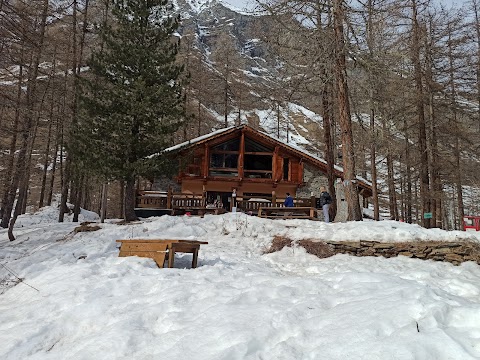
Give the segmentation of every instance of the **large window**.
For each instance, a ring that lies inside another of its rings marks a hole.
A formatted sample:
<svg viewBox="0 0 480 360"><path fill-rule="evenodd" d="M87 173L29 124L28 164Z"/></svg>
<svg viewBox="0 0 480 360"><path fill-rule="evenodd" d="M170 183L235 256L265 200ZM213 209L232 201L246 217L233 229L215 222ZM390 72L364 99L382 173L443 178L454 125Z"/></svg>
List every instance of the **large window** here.
<svg viewBox="0 0 480 360"><path fill-rule="evenodd" d="M273 150L272 148L256 142L246 137L245 142L244 172L244 176L247 178L272 178Z"/></svg>
<svg viewBox="0 0 480 360"><path fill-rule="evenodd" d="M209 175L211 176L234 177L238 177L238 162L240 146L240 140L236 138L215 146L211 150L210 162Z"/></svg>

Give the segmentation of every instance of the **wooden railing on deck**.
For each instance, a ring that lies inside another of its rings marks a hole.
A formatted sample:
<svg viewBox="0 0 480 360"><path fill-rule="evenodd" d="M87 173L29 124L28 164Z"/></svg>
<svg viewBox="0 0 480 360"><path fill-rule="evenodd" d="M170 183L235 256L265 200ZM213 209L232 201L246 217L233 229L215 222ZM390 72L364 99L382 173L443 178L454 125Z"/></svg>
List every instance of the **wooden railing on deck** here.
<svg viewBox="0 0 480 360"><path fill-rule="evenodd" d="M253 212L257 211L261 207L284 207L285 198L278 198L274 196L270 197L263 196L261 197L251 197L239 196L236 200L237 209L246 212L252 211ZM315 197L308 198L294 198L294 207L315 207Z"/></svg>
<svg viewBox="0 0 480 360"><path fill-rule="evenodd" d="M139 191L137 197L137 203L136 207L141 208L166 209L184 209L206 207L206 200L204 194L195 194L153 191ZM284 207L285 198L277 198L274 194L273 196L257 197L238 196L234 201L238 211L249 212L256 213L260 207ZM315 207L315 197L308 198L294 198L294 207Z"/></svg>
<svg viewBox="0 0 480 360"><path fill-rule="evenodd" d="M136 207L141 208L173 209L186 209L194 207L205 207L205 197L201 194L192 194L168 192L152 191L139 191L137 195L137 200Z"/></svg>

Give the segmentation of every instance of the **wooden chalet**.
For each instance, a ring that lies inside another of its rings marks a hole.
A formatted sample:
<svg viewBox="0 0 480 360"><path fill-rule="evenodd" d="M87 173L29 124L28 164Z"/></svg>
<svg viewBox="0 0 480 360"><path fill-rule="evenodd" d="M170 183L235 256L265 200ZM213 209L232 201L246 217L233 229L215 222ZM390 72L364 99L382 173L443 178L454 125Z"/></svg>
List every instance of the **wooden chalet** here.
<svg viewBox="0 0 480 360"><path fill-rule="evenodd" d="M272 206L281 206L287 192L294 197L296 206L314 206L315 196L319 196L319 189L322 185L327 186L326 170L327 166L326 161L311 154L302 149L283 142L267 134L254 129L246 124L222 129L175 146L164 151L176 154L181 163L174 188L166 189L171 186L162 181L154 181L148 190L140 191L137 200L137 208L189 209L210 207L223 208L228 212L234 208L244 211L254 210L268 202ZM357 178L359 193L364 197L371 196L371 186L365 179ZM343 177L342 168L336 167L334 171L338 179Z"/></svg>

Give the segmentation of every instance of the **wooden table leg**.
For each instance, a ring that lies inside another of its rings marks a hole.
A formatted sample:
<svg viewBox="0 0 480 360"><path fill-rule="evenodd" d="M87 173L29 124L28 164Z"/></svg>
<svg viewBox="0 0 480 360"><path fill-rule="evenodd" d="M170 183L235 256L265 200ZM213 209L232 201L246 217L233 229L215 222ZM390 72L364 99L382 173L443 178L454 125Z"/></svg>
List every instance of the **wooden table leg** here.
<svg viewBox="0 0 480 360"><path fill-rule="evenodd" d="M198 252L198 248L195 248L193 253L192 264L192 268L196 268L197 266Z"/></svg>
<svg viewBox="0 0 480 360"><path fill-rule="evenodd" d="M172 245L169 246L168 266L169 268L173 268L174 267L174 263L175 251Z"/></svg>

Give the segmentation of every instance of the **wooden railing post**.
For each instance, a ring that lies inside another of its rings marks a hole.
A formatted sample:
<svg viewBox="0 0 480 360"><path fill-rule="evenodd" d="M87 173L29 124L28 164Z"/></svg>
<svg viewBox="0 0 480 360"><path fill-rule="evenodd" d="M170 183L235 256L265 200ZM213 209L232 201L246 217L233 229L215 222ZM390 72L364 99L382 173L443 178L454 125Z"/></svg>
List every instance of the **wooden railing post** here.
<svg viewBox="0 0 480 360"><path fill-rule="evenodd" d="M311 194L311 207L314 208L316 207L316 201L313 191Z"/></svg>
<svg viewBox="0 0 480 360"><path fill-rule="evenodd" d="M172 191L171 187L169 187L167 195L167 209L172 209Z"/></svg>
<svg viewBox="0 0 480 360"><path fill-rule="evenodd" d="M276 195L275 191L272 191L272 206L275 206L276 208L277 204L276 199Z"/></svg>

